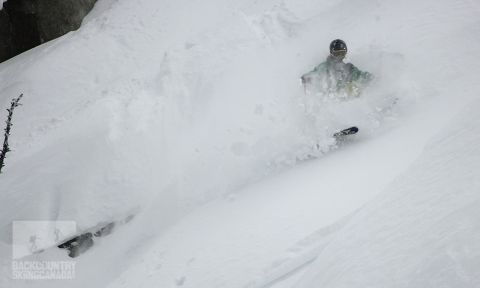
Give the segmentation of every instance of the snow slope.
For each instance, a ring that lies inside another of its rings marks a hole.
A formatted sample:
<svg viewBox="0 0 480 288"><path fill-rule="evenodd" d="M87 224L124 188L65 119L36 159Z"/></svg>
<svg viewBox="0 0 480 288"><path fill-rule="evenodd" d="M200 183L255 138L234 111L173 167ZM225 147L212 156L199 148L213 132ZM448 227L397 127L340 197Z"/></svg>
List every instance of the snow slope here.
<svg viewBox="0 0 480 288"><path fill-rule="evenodd" d="M480 148L480 119L477 112L480 107L480 101L476 100L468 105L441 134L431 140L421 157L402 176L398 178L380 195L359 211L343 229L333 235L327 247L323 250L307 273L296 287L349 287L353 286L372 287L480 287L480 213L478 207L480 200Z"/></svg>
<svg viewBox="0 0 480 288"><path fill-rule="evenodd" d="M476 173L461 173L479 168L465 154L478 152L463 144L476 142L475 131L465 140L454 138L463 123L476 121L471 110L451 118L476 96L479 42L474 36L479 33L479 5L472 1L340 1L287 0L241 1L118 1L100 0L79 30L0 64L0 105L5 108L15 95L24 93L23 106L16 111L11 153L0 183L0 254L4 260L10 258L10 224L12 220L75 220L81 230L135 213L137 218L100 242L77 260L77 280L67 282L69 287L176 287L292 287L300 277L299 287L311 287L319 281L335 287L352 283L368 284L377 279L380 286L429 285L421 279L458 263L463 272L434 278L441 283L459 283L462 274L464 287L475 287L476 254L449 250L460 258L450 261L426 257L449 245L464 243L467 250L477 248L470 237L478 220L461 230L449 229L467 218L478 219L473 208L460 213L467 200L475 201ZM325 58L325 48L332 38L345 38L350 47L350 61L378 77L358 101L323 103L304 97L297 77ZM358 124L363 132L352 144L286 171L308 155L331 150L331 133L350 124ZM2 287L65 287L64 281L11 281L7 260L0 278ZM419 218L430 220L425 222L432 232L447 235L417 258L401 249L415 249L430 242L414 232L424 230ZM26 259L68 259L61 251L51 250ZM466 180L473 183L453 202L451 186L457 187ZM439 169L458 151L457 170ZM412 218L392 224L407 206ZM409 265L390 278L381 280L377 275L391 275L402 262ZM446 215L457 212L444 226L437 223ZM369 246L376 257L366 259L364 248ZM410 193L418 197L408 197L401 187L412 187ZM409 238L408 247L398 234ZM457 178L442 177L456 172ZM431 208L430 198L439 204ZM424 165L431 174L422 174ZM320 151L311 150L319 142ZM343 269L354 267L348 275ZM388 109L397 97L397 105ZM348 251L337 257L337 251ZM423 177L430 181L415 181Z"/></svg>
<svg viewBox="0 0 480 288"><path fill-rule="evenodd" d="M70 219L76 221L81 230L102 222L115 220L150 206L159 213L155 225L168 225L198 205L259 179L315 152L310 149L320 142L322 152L328 150L332 141L330 134L357 119L368 130L378 125L377 108L385 98L382 89L372 92L368 101L354 101L341 107L353 115L347 119L323 116L334 115L335 110L317 114L323 117L317 121L305 116L298 76L325 56L316 49L332 37L327 35L313 41L303 26L310 22L308 14L299 19L286 3L268 2L202 2L181 1L174 4L146 0L135 2L101 0L81 29L30 51L2 64L0 75L2 82L2 106L6 107L11 97L24 92L24 106L16 112L15 132L11 142L16 151L10 155L2 183L2 201L11 205L9 209L3 210L0 237L8 239L10 222L15 219ZM383 61L402 62L380 51L381 55L366 68L381 76ZM216 16L208 17L214 11Z"/></svg>

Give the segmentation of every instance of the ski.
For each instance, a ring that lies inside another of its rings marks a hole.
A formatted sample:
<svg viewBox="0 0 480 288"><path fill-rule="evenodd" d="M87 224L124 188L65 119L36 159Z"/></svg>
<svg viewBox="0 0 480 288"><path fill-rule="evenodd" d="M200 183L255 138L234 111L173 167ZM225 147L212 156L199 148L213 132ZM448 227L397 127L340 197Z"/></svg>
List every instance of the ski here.
<svg viewBox="0 0 480 288"><path fill-rule="evenodd" d="M353 126L352 127L342 130L338 132L333 135L336 138L342 138L344 136L356 134L359 130L357 127Z"/></svg>

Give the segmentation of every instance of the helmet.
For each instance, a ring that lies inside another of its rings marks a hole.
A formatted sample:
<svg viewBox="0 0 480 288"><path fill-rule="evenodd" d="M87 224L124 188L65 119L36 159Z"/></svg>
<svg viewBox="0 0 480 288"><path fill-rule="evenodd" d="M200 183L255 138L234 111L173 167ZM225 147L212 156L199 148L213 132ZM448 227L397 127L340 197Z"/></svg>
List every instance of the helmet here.
<svg viewBox="0 0 480 288"><path fill-rule="evenodd" d="M337 39L335 40L333 40L330 44L330 53L332 56L344 58L347 52L347 48L346 44L343 40Z"/></svg>

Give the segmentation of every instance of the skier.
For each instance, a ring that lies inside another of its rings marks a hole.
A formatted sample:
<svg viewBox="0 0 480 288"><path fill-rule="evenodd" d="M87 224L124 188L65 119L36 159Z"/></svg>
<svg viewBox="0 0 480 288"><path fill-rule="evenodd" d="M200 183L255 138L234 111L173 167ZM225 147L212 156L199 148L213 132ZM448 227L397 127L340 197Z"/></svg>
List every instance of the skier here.
<svg viewBox="0 0 480 288"><path fill-rule="evenodd" d="M351 63L344 63L343 60L347 53L347 48L346 44L343 40L338 39L331 41L330 48L330 54L325 61L317 66L311 71L301 76L302 83L307 91L307 87L311 87L325 94L333 94L337 96L350 97L356 97L360 95L360 89L373 79L373 75L368 72L364 72L360 70Z"/></svg>

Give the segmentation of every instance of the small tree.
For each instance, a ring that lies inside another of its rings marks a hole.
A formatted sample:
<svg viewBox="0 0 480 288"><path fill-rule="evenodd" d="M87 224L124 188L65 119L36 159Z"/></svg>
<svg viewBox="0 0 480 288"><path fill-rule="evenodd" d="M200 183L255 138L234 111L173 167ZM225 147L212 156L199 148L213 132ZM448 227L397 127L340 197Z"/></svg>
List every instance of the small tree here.
<svg viewBox="0 0 480 288"><path fill-rule="evenodd" d="M0 150L0 173L2 172L2 168L5 166L4 162L6 155L10 150L8 142L9 137L12 124L12 118L14 109L18 106L21 105L19 102L23 96L23 93L16 98L12 99L10 108L7 109L8 113L8 116L6 122L6 126L5 130L3 146L2 150Z"/></svg>

